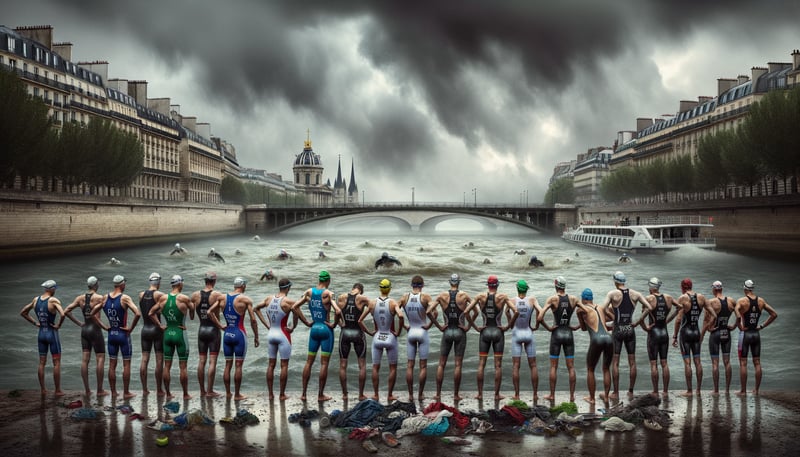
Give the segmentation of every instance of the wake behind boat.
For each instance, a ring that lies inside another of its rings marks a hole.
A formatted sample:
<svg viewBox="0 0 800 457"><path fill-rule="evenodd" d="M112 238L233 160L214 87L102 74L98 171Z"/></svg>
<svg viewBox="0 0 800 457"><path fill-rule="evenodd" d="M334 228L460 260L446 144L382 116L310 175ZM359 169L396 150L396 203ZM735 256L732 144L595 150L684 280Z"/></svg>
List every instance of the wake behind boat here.
<svg viewBox="0 0 800 457"><path fill-rule="evenodd" d="M712 249L716 247L715 239L709 236L713 225L710 218L699 216L665 216L640 219L636 225L630 224L627 219L613 223L592 223L582 224L577 227L566 230L561 236L565 240L588 246L598 247L618 251L645 252L660 252L674 250L684 246L692 246L705 249Z"/></svg>

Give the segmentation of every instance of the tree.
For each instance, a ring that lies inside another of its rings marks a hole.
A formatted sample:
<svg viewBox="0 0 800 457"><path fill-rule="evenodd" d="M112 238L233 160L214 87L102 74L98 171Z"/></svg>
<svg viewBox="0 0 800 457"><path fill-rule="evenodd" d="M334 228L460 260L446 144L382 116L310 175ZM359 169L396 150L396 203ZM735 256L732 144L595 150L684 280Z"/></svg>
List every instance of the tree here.
<svg viewBox="0 0 800 457"><path fill-rule="evenodd" d="M748 138L746 131L742 130L726 130L717 134L722 142L722 159L725 169L729 171L731 180L736 184L746 186L750 188L750 196L753 196L753 187L763 176L763 165L759 156L752 154L752 139Z"/></svg>
<svg viewBox="0 0 800 457"><path fill-rule="evenodd" d="M93 117L88 126L82 129L82 134L86 136L85 141L88 156L86 164L88 165L84 179L91 184L106 186L108 192L115 187L124 188L130 185L143 169L144 148L136 135L120 130L107 120Z"/></svg>
<svg viewBox="0 0 800 457"><path fill-rule="evenodd" d="M31 176L36 169L46 169L53 164L47 162L43 154L47 153L49 147L40 145L46 137L51 124L47 114L48 109L41 99L29 95L23 82L12 72L0 68L0 182L12 186L17 175L23 173Z"/></svg>
<svg viewBox="0 0 800 457"><path fill-rule="evenodd" d="M723 165L723 141L715 134L710 134L702 137L699 142L697 160L695 166L695 180L698 191L707 191L724 187L730 182L729 174Z"/></svg>
<svg viewBox="0 0 800 457"><path fill-rule="evenodd" d="M544 199L545 204L553 205L557 203L562 203L571 204L575 202L575 191L572 178L562 178L555 181L550 187L546 193Z"/></svg>
<svg viewBox="0 0 800 457"><path fill-rule="evenodd" d="M247 200L247 192L244 185L240 180L230 176L225 176L221 182L220 191L220 198L221 202L226 203L246 204Z"/></svg>

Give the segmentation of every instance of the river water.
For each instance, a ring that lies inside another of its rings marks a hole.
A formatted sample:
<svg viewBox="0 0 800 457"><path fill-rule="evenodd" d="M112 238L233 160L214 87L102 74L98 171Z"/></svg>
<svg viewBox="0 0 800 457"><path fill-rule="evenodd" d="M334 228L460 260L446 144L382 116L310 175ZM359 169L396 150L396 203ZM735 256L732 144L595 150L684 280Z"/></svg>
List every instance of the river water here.
<svg viewBox="0 0 800 457"><path fill-rule="evenodd" d="M332 274L331 289L337 294L349 291L354 282L364 282L366 296L376 297L380 279L387 277L395 284L391 296L395 298L408 291L411 277L417 273L425 277L425 291L433 295L448 289L448 277L455 272L462 276L461 289L472 295L485 291L487 275L497 275L501 282L500 291L513 295L515 281L525 278L541 304L553 293L553 279L560 275L567 279L567 293L578 295L586 286L594 290L596 302L613 288L612 274L619 269L627 275L629 287L647 293L647 279L656 275L664 282L663 292L679 296L679 281L688 276L695 282L695 290L711 296L711 282L721 280L728 296L742 297L741 285L746 278L756 282L756 291L780 314L777 322L762 333L762 363L764 370L762 389L796 389L800 369L793 334L800 324L800 310L795 305L794 281L800 276L800 263L725 252L687 248L667 253L634 255L631 263L618 264L618 254L568 243L559 239L509 225L487 233L466 224L442 223L437 234L402 233L378 223L366 228L351 228L346 232L333 230L322 224L256 240L244 235L180 242L190 253L183 257L169 255L173 244L149 245L127 249L9 263L0 266L0 288L6 295L0 327L0 364L3 368L0 389L35 388L37 356L36 329L19 316L19 310L40 292L43 280L54 279L60 284L56 294L65 306L84 290L85 279L92 274L101 279L101 294L111 290L111 277L120 273L128 279L126 293L134 297L147 286L149 272L158 271L164 279L161 290L168 291L168 277L179 273L185 278L185 294L201 289L204 271L215 270L219 277L217 287L228 293L235 276L244 276L249 282L246 292L256 303L278 290L275 282L258 282L266 267L271 267L278 277L288 277L295 283L290 296L297 299L306 288L316 285L318 270L325 269ZM81 356L80 329L67 319L60 332L63 349L62 372L63 389L83 389L79 371ZM266 346L254 348L251 335L244 369L243 393L265 391ZM308 330L301 326L293 335L294 350L290 363L289 390L300 390L300 376L306 356ZM462 390L475 390L478 338L474 331L468 335ZM541 392L547 391L549 333L543 330L535 332ZM637 360L639 369L636 391L651 390L644 332L637 330ZM575 332L578 391L585 391L587 333ZM196 321L188 323L190 347L189 370L190 390L196 393ZM685 388L679 351L671 347L669 355L673 389ZM133 330L132 390L139 390L140 324ZM432 331L428 391L432 393L441 332L434 327ZM338 393L338 328L326 392ZM374 261L385 251L402 260L403 266L375 272ZM510 335L506 335L503 392L511 392ZM704 389L711 387L710 357L703 341ZM559 368L558 390L568 389L563 359ZM351 393L356 389L356 360L351 360L349 379ZM405 332L400 338L399 370L405 368ZM546 266L535 269L526 266L530 255L536 255ZM627 365L623 356L620 389L628 388ZM732 390L739 388L735 343ZM206 256L212 247L227 260L223 264ZM443 389L452 389L452 364L450 360ZM293 257L283 262L275 259L280 249L286 249ZM491 390L493 367L488 364L485 388ZM399 372L396 391L405 392L403 371ZM318 361L308 389L316 392ZM218 365L217 386L222 389L222 361ZM46 384L52 389L49 360ZM112 256L123 262L119 265L107 264ZM95 386L92 357L90 385ZM527 255L514 255L517 249L525 249ZM750 366L749 389L754 380ZM529 390L523 375L522 390ZM318 258L321 249L328 257ZM384 360L382 378L387 373ZM177 366L172 375L177 382ZM262 325L260 335L267 334Z"/></svg>

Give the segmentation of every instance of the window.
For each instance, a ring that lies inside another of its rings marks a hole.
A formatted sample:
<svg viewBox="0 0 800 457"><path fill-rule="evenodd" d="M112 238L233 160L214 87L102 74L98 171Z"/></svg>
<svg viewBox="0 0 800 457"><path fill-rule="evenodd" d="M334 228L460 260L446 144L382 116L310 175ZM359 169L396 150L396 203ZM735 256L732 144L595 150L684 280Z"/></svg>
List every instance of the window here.
<svg viewBox="0 0 800 457"><path fill-rule="evenodd" d="M7 48L8 50L13 52L15 49L15 39L11 37L7 37Z"/></svg>

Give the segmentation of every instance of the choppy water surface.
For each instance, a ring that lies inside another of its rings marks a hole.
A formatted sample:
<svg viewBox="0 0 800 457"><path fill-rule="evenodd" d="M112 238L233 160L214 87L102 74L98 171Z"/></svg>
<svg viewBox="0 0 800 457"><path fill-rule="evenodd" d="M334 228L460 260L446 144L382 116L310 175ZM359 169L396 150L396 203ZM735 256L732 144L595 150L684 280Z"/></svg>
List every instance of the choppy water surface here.
<svg viewBox="0 0 800 457"><path fill-rule="evenodd" d="M173 244L156 245L75 256L7 263L0 268L0 285L6 297L0 322L0 361L4 374L0 381L0 389L31 388L36 386L37 330L18 315L20 309L42 290L39 285L46 279L55 279L59 285L57 295L65 306L84 291L85 278L92 274L101 279L101 294L111 290L111 277L120 273L128 279L127 293L135 298L146 286L149 273L156 270L165 278L161 290L168 291L168 276L181 273L185 280L185 294L201 289L204 271L216 270L219 290L230 291L234 276L244 276L249 282L246 293L257 303L277 291L276 283L257 281L266 268L271 267L278 277L288 277L295 283L290 296L296 298L307 288L316 285L318 270L327 269L332 275L331 289L337 294L347 292L355 281L366 284L365 293L372 298L378 294L378 282L386 276L394 282L393 298L409 290L410 277L419 273L426 281L425 291L433 295L448 289L447 278L453 271L462 275L462 289L472 295L484 291L487 275L497 275L501 281L500 291L514 295L514 282L525 278L541 304L553 293L553 279L560 274L568 280L567 293L578 295L586 286L593 289L597 301L613 288L612 273L618 269L626 273L631 288L647 293L647 279L656 275L664 281L663 292L678 296L680 280L687 276L693 279L696 291L711 295L710 286L715 279L724 282L728 296L741 297L741 282L751 278L757 285L757 292L780 313L777 322L762 333L762 362L764 369L763 389L795 389L800 370L791 335L800 323L793 290L800 268L798 262L778 261L737 254L688 248L660 255L634 255L631 263L622 265L617 262L618 254L579 246L533 232L504 226L493 232L450 231L429 235L384 231L370 233L338 233L319 226L256 241L246 235L180 242L190 252L186 257L169 256ZM67 320L60 332L64 352L62 364L63 389L82 389L79 371L81 356L79 328ZM253 348L251 336L244 371L243 391L265 391L264 374L267 363L266 347ZM300 375L306 356L308 331L303 327L293 334L294 350L290 364L289 390L300 390ZM463 390L475 390L478 333L470 332L464 364ZM547 389L549 333L542 331L535 332L541 392ZM644 333L637 330L637 361L640 367L636 390L651 389ZM584 356L588 345L588 334L576 331L576 363L579 390L585 390ZM190 354L190 389L196 391L196 322L189 322ZM682 363L678 349L671 349L672 389L683 388ZM403 266L389 270L374 271L374 261L385 251L401 259ZM133 331L132 388L138 391L139 339L141 324ZM338 330L327 391L338 392ZM432 328L431 365L437 362L440 332ZM509 348L504 361L504 392L511 389ZM710 361L704 340L705 387L711 387ZM529 255L536 255L546 266L534 270L527 266ZM566 371L561 362L558 390L567 389ZM212 247L227 259L224 264L206 256ZM405 333L400 338L400 367L405 368ZM293 257L287 261L274 260L280 249L286 249ZM627 387L627 363L621 363L622 390ZM735 348L733 389L739 386ZM356 384L354 359L349 377L352 391ZM487 374L486 389L492 389L491 363ZM428 390L434 389L434 370L429 372ZM221 360L218 367L217 387L222 388ZM402 375L398 378L397 391L406 390ZM452 373L447 373L444 389L451 388ZM121 259L122 265L108 265L111 256ZM314 392L317 384L315 371L309 388ZM320 249L328 256L324 260L317 257ZM514 255L517 249L524 249L527 255ZM90 370L90 383L94 386L94 370ZM48 369L47 384L53 383ZM262 325L260 335L267 333Z"/></svg>

